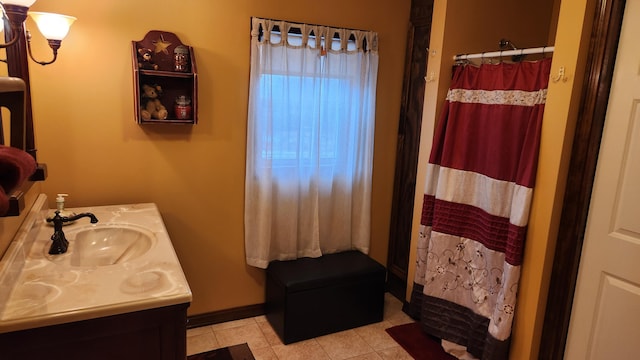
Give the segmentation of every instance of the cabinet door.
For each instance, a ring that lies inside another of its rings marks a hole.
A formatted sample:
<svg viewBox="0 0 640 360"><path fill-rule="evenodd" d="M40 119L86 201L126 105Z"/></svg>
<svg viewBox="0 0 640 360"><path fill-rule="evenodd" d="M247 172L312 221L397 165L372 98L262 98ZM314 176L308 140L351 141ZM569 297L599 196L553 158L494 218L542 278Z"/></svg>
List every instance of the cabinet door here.
<svg viewBox="0 0 640 360"><path fill-rule="evenodd" d="M0 334L0 346L2 359L37 360L89 360L184 360L186 356L186 310L189 304L180 304L165 307L75 322Z"/></svg>

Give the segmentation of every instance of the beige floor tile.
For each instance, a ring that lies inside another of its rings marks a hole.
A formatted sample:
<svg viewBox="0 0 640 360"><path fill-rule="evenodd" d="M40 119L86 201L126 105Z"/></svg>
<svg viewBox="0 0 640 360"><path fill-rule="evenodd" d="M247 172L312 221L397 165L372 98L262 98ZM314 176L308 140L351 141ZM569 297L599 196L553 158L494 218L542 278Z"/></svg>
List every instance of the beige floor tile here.
<svg viewBox="0 0 640 360"><path fill-rule="evenodd" d="M387 292L385 298L384 321L345 331L287 345L283 344L264 315L202 327L187 330L187 350L188 356L194 354L226 346L247 343L257 360L412 360L411 356L403 349L387 334L384 329L414 321L402 311L402 302Z"/></svg>
<svg viewBox="0 0 640 360"><path fill-rule="evenodd" d="M389 293L385 293L385 303L384 314L383 319L395 325L400 325L408 323L415 321L405 313L402 310L403 303L398 299Z"/></svg>
<svg viewBox="0 0 640 360"><path fill-rule="evenodd" d="M386 319L385 320L392 324L394 326L415 322L411 317L402 312L400 312Z"/></svg>
<svg viewBox="0 0 640 360"><path fill-rule="evenodd" d="M192 329L187 329L187 337L192 336L206 334L213 334L212 330L210 326L200 326L202 327L190 328Z"/></svg>
<svg viewBox="0 0 640 360"><path fill-rule="evenodd" d="M215 329L213 331L217 340L221 347L234 345L243 343L247 343L249 347L252 351L270 346L257 324L253 321L247 325L239 326L234 326L229 328Z"/></svg>
<svg viewBox="0 0 640 360"><path fill-rule="evenodd" d="M265 322L256 322L263 333L267 341L271 346L283 344L280 338L272 327L270 323L267 321L263 321Z"/></svg>
<svg viewBox="0 0 640 360"><path fill-rule="evenodd" d="M359 336L354 329L344 331L315 338L332 360L342 360L357 356L374 352L373 348L363 339Z"/></svg>
<svg viewBox="0 0 640 360"><path fill-rule="evenodd" d="M331 360L327 354L315 339L303 341L287 345L279 345L271 346L274 352L280 360Z"/></svg>
<svg viewBox="0 0 640 360"><path fill-rule="evenodd" d="M382 359L377 353L373 352L371 353L361 355L346 359L347 360L382 360Z"/></svg>
<svg viewBox="0 0 640 360"><path fill-rule="evenodd" d="M191 355L214 349L220 347L212 331L209 330L208 333L204 331L200 333L189 335L187 337L187 355Z"/></svg>
<svg viewBox="0 0 640 360"><path fill-rule="evenodd" d="M278 360L278 358L271 347L265 347L263 348L258 349L254 350L252 350L253 357L257 360Z"/></svg>
<svg viewBox="0 0 640 360"><path fill-rule="evenodd" d="M257 316L253 318L257 323L267 322L268 321L265 315L259 315L261 316Z"/></svg>
<svg viewBox="0 0 640 360"><path fill-rule="evenodd" d="M383 321L381 322L372 324L361 327L354 329L357 334L363 339L375 350L380 350L398 345L395 341L385 330L386 329L393 326L393 324L387 321Z"/></svg>
<svg viewBox="0 0 640 360"><path fill-rule="evenodd" d="M384 302L384 316L391 316L397 314L397 313L402 311L402 309L403 303L398 299L394 296L389 293L385 293Z"/></svg>
<svg viewBox="0 0 640 360"><path fill-rule="evenodd" d="M413 357L406 352L403 348L399 346L395 346L390 348L384 349L377 352L378 355L384 360L413 360Z"/></svg>

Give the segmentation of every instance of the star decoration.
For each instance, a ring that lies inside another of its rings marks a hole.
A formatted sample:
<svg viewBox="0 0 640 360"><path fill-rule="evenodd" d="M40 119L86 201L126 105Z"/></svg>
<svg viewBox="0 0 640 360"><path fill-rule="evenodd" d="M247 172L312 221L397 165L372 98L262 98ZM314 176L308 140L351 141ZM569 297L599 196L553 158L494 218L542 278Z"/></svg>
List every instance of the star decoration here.
<svg viewBox="0 0 640 360"><path fill-rule="evenodd" d="M173 43L167 42L165 41L162 35L161 34L160 39L152 41L155 47L155 53L158 53L163 52L163 53L168 55L169 54L167 48Z"/></svg>

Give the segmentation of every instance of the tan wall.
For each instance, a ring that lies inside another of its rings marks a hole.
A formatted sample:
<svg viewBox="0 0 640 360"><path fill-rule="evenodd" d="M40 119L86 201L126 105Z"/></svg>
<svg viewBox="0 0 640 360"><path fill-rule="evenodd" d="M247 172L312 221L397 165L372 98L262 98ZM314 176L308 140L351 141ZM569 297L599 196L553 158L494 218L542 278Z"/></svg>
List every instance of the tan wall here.
<svg viewBox="0 0 640 360"><path fill-rule="evenodd" d="M587 49L595 1L587 0L574 1L516 2L505 0L495 0L487 2L436 1L431 42L431 48L437 52L431 56L427 71L434 72L436 81L426 86L423 120L422 138L419 163L412 240L413 245L417 241L428 154L430 150L434 123L450 82L452 56L459 53L470 53L497 50L496 42L499 37L506 37L521 47L556 45L553 57L552 76L556 74L560 66L565 67L568 75L567 82L550 83L542 131L540 155L521 277L519 288L517 310L512 333L511 359L538 359L539 345L547 298L548 286L560 216L577 110L579 103ZM415 269L410 269L407 295L410 294ZM415 245L413 246L409 263L416 263Z"/></svg>
<svg viewBox="0 0 640 360"><path fill-rule="evenodd" d="M144 2L124 0L98 1L57 0L37 2L31 9L69 14L79 18L62 44L57 63L43 67L30 63L38 159L48 165L49 177L42 187L52 203L57 192L69 193L68 206L80 206L148 202L158 204L194 295L190 315L260 303L264 301L264 271L246 266L244 257L243 219L247 99L248 95L250 17L255 16L378 31L380 42L372 211L372 236L371 255L382 263L386 262L397 131L410 0L395 1L373 0L308 2L296 0L263 1L251 0L205 0ZM130 41L142 39L150 29L175 32L182 41L194 47L199 73L199 124L195 126L140 126L135 123ZM50 51L31 21L26 24L33 30L34 55L48 60Z"/></svg>
<svg viewBox="0 0 640 360"><path fill-rule="evenodd" d="M551 77L557 76L560 67L565 67L567 76L567 81L550 82L543 123L540 154L538 171L531 212L520 285L517 311L515 321L512 355L516 354L524 358L538 358L539 347L556 242L561 214L572 143L582 92L583 80L596 0L581 0L579 1L562 1L556 30L555 47Z"/></svg>

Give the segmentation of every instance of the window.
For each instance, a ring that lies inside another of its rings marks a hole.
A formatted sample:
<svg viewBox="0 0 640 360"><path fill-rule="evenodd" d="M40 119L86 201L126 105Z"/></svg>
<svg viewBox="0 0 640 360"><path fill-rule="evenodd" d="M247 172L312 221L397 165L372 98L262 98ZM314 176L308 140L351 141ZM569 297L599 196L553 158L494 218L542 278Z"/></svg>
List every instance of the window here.
<svg viewBox="0 0 640 360"><path fill-rule="evenodd" d="M247 169L245 183L245 239L248 264L264 268L272 259L290 259L302 256L319 256L324 253L356 248L368 253L371 175L375 118L375 93L377 74L376 33L275 21L254 18L252 33L250 94L249 101L247 138ZM331 48L325 49L326 39L331 39Z"/></svg>
<svg viewBox="0 0 640 360"><path fill-rule="evenodd" d="M319 159L322 165L333 164L339 155L339 147L345 148L344 140L339 135L347 132L349 91L342 90L349 88L349 78L329 78L321 80L320 92L327 95L322 97L308 96L303 94L314 94L314 83L317 79L311 76L264 74L261 78L259 87L263 86L272 88L271 94L279 94L272 98L265 94L261 94L261 104L271 103L273 122L271 132L264 131L263 147L261 151L262 159L271 161L271 166L292 166L296 164L311 163L314 158L313 154L317 150ZM347 153L351 153L355 149L348 149Z"/></svg>

